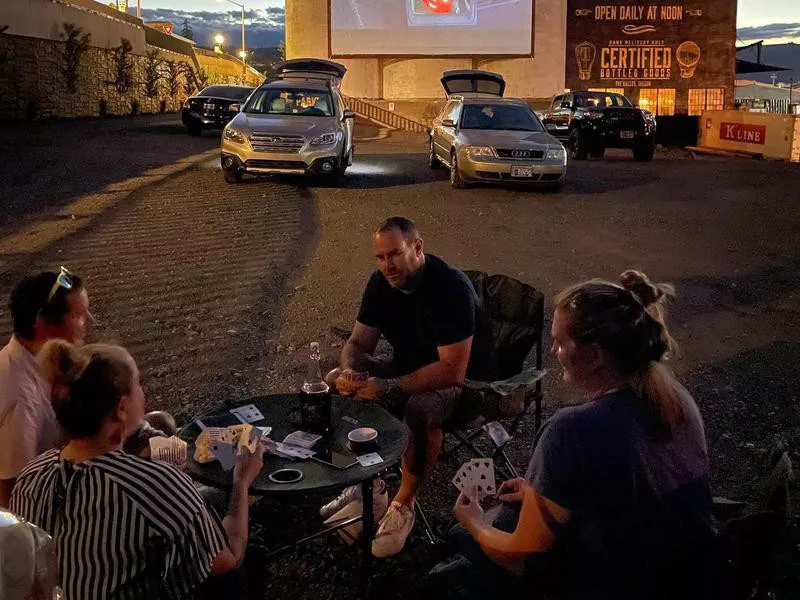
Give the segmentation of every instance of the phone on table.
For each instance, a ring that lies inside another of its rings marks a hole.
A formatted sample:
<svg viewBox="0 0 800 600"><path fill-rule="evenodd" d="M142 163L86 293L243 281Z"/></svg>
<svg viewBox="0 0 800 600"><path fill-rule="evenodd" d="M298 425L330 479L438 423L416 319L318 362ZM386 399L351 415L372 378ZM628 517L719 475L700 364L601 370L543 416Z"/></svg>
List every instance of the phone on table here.
<svg viewBox="0 0 800 600"><path fill-rule="evenodd" d="M339 446L335 446L327 447L319 449L315 455L311 457L315 461L340 469L346 469L358 463L356 455L350 451Z"/></svg>

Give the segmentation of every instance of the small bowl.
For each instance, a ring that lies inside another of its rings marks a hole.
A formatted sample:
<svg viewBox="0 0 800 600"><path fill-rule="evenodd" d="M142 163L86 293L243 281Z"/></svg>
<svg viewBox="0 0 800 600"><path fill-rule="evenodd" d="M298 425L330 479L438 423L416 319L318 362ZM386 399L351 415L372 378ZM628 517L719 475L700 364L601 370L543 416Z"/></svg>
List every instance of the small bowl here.
<svg viewBox="0 0 800 600"><path fill-rule="evenodd" d="M352 444L359 445L368 444L374 442L379 434L374 428L363 427L352 430L348 434L348 439Z"/></svg>

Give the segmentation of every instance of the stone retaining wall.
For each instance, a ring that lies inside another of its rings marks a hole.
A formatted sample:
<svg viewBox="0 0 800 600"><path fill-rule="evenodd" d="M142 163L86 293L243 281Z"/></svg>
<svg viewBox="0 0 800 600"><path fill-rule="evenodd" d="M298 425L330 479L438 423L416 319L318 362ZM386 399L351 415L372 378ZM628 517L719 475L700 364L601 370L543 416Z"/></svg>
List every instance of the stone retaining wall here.
<svg viewBox="0 0 800 600"><path fill-rule="evenodd" d="M63 72L65 43L46 39L8 35L0 35L0 119L46 118L63 117L67 118L109 115L128 115L136 112L147 113L178 111L186 98L186 74L179 75L179 92L172 97L168 88L166 74L162 72L156 97L148 97L145 90L146 56L132 54L128 55L132 83L129 89L121 92L115 85L115 60L113 50L90 46L82 56L78 68L75 93L68 92L66 78ZM240 83L241 71L234 68L222 73L207 71L201 63L201 88L205 76L205 83ZM193 57L170 52L149 46L146 50L158 52L159 60L170 60L190 66Z"/></svg>

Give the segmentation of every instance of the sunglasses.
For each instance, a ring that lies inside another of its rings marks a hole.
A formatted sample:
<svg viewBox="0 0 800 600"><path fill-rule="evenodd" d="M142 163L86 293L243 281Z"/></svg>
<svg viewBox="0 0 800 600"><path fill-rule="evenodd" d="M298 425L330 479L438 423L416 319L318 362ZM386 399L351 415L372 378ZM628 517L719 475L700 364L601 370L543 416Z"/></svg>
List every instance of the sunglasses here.
<svg viewBox="0 0 800 600"><path fill-rule="evenodd" d="M51 302L60 287L62 287L67 290L71 290L73 286L73 275L62 265L56 280L51 288L47 299L47 303Z"/></svg>

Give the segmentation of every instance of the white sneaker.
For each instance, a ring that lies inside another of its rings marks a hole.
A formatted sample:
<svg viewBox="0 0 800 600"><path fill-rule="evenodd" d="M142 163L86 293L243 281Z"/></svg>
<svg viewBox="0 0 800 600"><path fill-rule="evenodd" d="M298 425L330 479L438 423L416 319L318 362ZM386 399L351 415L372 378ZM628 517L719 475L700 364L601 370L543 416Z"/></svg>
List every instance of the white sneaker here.
<svg viewBox="0 0 800 600"><path fill-rule="evenodd" d="M412 507L401 504L393 501L380 523L372 545L373 557L383 558L397 554L403 549L405 542L413 527L415 519L415 513Z"/></svg>
<svg viewBox="0 0 800 600"><path fill-rule="evenodd" d="M363 514L363 503L359 493L360 497L347 504L334 514L324 521L325 525L335 525L343 521ZM388 491L384 484L381 490L375 490L373 500L373 518L376 523L383 517L387 510L389 502ZM359 521L336 531L337 534L346 544L351 545L361 537L362 529L362 522Z"/></svg>
<svg viewBox="0 0 800 600"><path fill-rule="evenodd" d="M319 511L320 515L323 519L327 519L355 500L361 500L362 494L361 485L356 485L345 488L340 495L330 502L322 506ZM373 482L373 493L375 498L385 493L386 489L385 481L377 477Z"/></svg>

